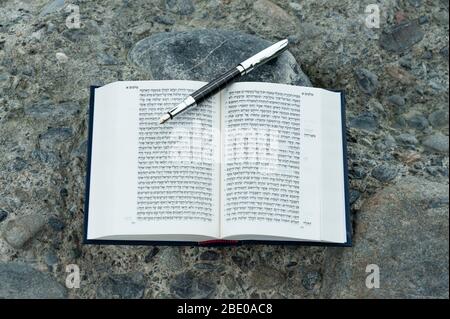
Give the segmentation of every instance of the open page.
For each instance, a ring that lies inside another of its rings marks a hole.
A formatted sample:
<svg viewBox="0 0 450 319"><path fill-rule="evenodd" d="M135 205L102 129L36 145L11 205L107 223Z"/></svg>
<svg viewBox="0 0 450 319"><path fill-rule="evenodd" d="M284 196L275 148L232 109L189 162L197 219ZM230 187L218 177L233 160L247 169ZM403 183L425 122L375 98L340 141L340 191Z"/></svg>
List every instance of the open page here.
<svg viewBox="0 0 450 319"><path fill-rule="evenodd" d="M214 97L194 108L177 116L176 121L170 121L161 126L158 122L159 117L184 99L189 94L203 85L203 82L181 81L137 81L135 82L115 82L95 90L89 211L88 228L88 239L172 240L201 240L219 236L219 156L220 152L218 131L220 123L219 96Z"/></svg>
<svg viewBox="0 0 450 319"><path fill-rule="evenodd" d="M266 83L243 82L234 84L224 91L222 98L222 138L223 148L221 212L221 236L231 239L300 240L318 241L323 240L322 233L324 220L323 209L323 170L323 94L325 90ZM331 133L337 136L329 141L342 149L342 144L337 137L341 135L341 129L334 127ZM345 207L342 202L335 202L338 206L335 213L342 220L345 215ZM332 189L342 198L344 183L342 178L332 185L339 185L338 189ZM334 100L330 107L340 112L340 100ZM333 112L332 118L340 122L340 113ZM342 153L340 158L332 159L340 163L339 171L342 172ZM342 233L341 224L334 226ZM341 241L340 235L331 239ZM340 94L329 92L335 96Z"/></svg>

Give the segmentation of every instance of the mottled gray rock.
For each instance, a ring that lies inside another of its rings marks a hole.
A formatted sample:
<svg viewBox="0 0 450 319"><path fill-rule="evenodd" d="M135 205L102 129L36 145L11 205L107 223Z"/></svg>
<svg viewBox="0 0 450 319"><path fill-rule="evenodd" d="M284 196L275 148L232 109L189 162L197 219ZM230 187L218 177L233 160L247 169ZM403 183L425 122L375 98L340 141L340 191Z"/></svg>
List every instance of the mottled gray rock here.
<svg viewBox="0 0 450 319"><path fill-rule="evenodd" d="M429 125L429 123L425 116L423 114L415 112L412 112L405 115L405 121L407 122L408 126L417 130L422 131L426 129Z"/></svg>
<svg viewBox="0 0 450 319"><path fill-rule="evenodd" d="M263 290L272 289L280 286L284 284L286 279L284 274L280 270L264 265L258 265L252 272L250 278L253 286Z"/></svg>
<svg viewBox="0 0 450 319"><path fill-rule="evenodd" d="M358 190L352 189L350 189L349 194L349 200L350 204L352 204L356 202L359 198L361 194Z"/></svg>
<svg viewBox="0 0 450 319"><path fill-rule="evenodd" d="M97 292L97 297L100 298L128 299L139 299L143 297L145 289L145 286L143 282L143 274L139 273L132 273L130 274L112 274L103 279L98 287Z"/></svg>
<svg viewBox="0 0 450 319"><path fill-rule="evenodd" d="M416 137L416 136L413 135L408 133L401 133L397 138L398 141L403 144L410 145L417 145L419 142Z"/></svg>
<svg viewBox="0 0 450 319"><path fill-rule="evenodd" d="M154 80L167 80L171 79L208 81L254 54L270 45L270 42L249 34L233 31L206 29L182 32L159 33L139 41L129 53L129 59ZM242 77L239 81L251 81L272 82L308 86L312 85L293 57L289 52L285 52L276 59L254 70L247 76Z"/></svg>
<svg viewBox="0 0 450 319"><path fill-rule="evenodd" d="M202 252L199 257L201 259L199 260L213 261L219 259L219 255L216 251L210 250L209 250Z"/></svg>
<svg viewBox="0 0 450 319"><path fill-rule="evenodd" d="M253 10L255 13L255 18L248 22L251 28L259 31L259 34L273 34L273 25L278 25L278 34L283 36L287 36L295 33L297 28L299 24L298 20L294 17L289 15L285 10L276 4L268 0L258 0L253 2Z"/></svg>
<svg viewBox="0 0 450 319"><path fill-rule="evenodd" d="M362 92L367 93L365 94L373 95L376 93L378 86L378 77L372 72L368 70L363 68L360 68L355 70L355 75L357 82L358 85Z"/></svg>
<svg viewBox="0 0 450 319"><path fill-rule="evenodd" d="M3 236L6 241L13 247L19 249L35 235L39 232L46 223L47 220L44 215L37 213L36 214L23 216L17 218L9 221L5 226Z"/></svg>
<svg viewBox="0 0 450 319"><path fill-rule="evenodd" d="M321 273L317 271L310 271L306 273L305 273L302 278L302 285L305 289L309 290L313 290L321 283L322 277Z"/></svg>
<svg viewBox="0 0 450 319"><path fill-rule="evenodd" d="M33 104L27 104L24 110L25 114L33 118L40 119L46 119L57 120L66 119L75 115L79 114L81 109L79 105L72 102L66 102L58 104L53 103L52 100L45 99Z"/></svg>
<svg viewBox="0 0 450 319"><path fill-rule="evenodd" d="M374 115L370 113L363 113L353 118L350 118L349 125L349 127L365 130L369 131L373 131L377 130L379 126L377 118Z"/></svg>
<svg viewBox="0 0 450 319"><path fill-rule="evenodd" d="M175 22L175 20L169 16L167 15L158 15L160 16L156 16L154 20L155 22L166 25L173 25Z"/></svg>
<svg viewBox="0 0 450 319"><path fill-rule="evenodd" d="M145 257L144 259L145 263L150 263L159 252L161 250L157 247L152 247L148 253Z"/></svg>
<svg viewBox="0 0 450 319"><path fill-rule="evenodd" d="M178 275L171 281L170 286L170 290L173 296L178 298L193 299L197 299L208 298L212 296L216 289L216 284L210 279L204 275L200 276L191 271L187 271Z"/></svg>
<svg viewBox="0 0 450 319"><path fill-rule="evenodd" d="M387 164L382 164L382 165L375 167L372 171L372 176L378 180L382 182L387 182L392 180L396 177L398 173L398 169L395 167L391 166Z"/></svg>
<svg viewBox="0 0 450 319"><path fill-rule="evenodd" d="M5 210L0 208L0 222L3 222L8 216L8 212Z"/></svg>
<svg viewBox="0 0 450 319"><path fill-rule="evenodd" d="M31 152L31 158L42 163L47 164L54 167L58 166L60 163L60 159L58 155L53 151L38 149L36 149Z"/></svg>
<svg viewBox="0 0 450 319"><path fill-rule="evenodd" d="M389 102L397 106L404 106L406 102L404 97L399 95L392 95L387 98L388 102Z"/></svg>
<svg viewBox="0 0 450 319"><path fill-rule="evenodd" d="M383 32L380 38L380 46L384 49L396 53L401 53L407 50L417 43L421 41L424 35L420 27L416 21L408 21L401 24Z"/></svg>
<svg viewBox="0 0 450 319"><path fill-rule="evenodd" d="M52 299L67 298L67 290L54 278L50 274L44 273L33 268L28 265L19 263L0 263L0 299Z"/></svg>
<svg viewBox="0 0 450 319"><path fill-rule="evenodd" d="M431 113L428 118L429 123L434 127L438 128L441 127L448 125L449 121L449 114L448 110L438 110L436 111Z"/></svg>
<svg viewBox="0 0 450 319"><path fill-rule="evenodd" d="M174 13L181 15L188 15L192 14L195 10L195 8L194 4L192 0L166 0L166 6L168 10Z"/></svg>
<svg viewBox="0 0 450 319"><path fill-rule="evenodd" d="M61 231L65 228L66 225L65 224L60 218L54 217L50 217L48 222L51 228L56 231L60 232Z"/></svg>
<svg viewBox="0 0 450 319"><path fill-rule="evenodd" d="M429 136L424 139L423 144L427 149L432 151L444 153L448 153L449 151L449 137L440 133L436 133L430 136Z"/></svg>
<svg viewBox="0 0 450 319"><path fill-rule="evenodd" d="M181 270L183 265L179 247L166 247L158 254L157 259L162 269L170 270L173 271L177 271Z"/></svg>
<svg viewBox="0 0 450 319"><path fill-rule="evenodd" d="M65 0L53 0L55 1L50 1L47 5L46 4L42 10L41 9L40 16L42 17L48 14L55 12L59 10L64 6L65 2Z"/></svg>
<svg viewBox="0 0 450 319"><path fill-rule="evenodd" d="M416 177L405 177L396 184L385 188L366 201L358 214L352 248L328 248L325 263L324 284L322 288L325 297L342 298L449 298L449 240L448 185L432 182ZM367 275L366 268L370 264L379 265L380 275L380 289L368 289L365 284Z"/></svg>
<svg viewBox="0 0 450 319"><path fill-rule="evenodd" d="M39 143L41 148L45 150L55 150L60 145L70 139L73 135L73 131L71 128L63 127L52 127L45 132L39 136Z"/></svg>

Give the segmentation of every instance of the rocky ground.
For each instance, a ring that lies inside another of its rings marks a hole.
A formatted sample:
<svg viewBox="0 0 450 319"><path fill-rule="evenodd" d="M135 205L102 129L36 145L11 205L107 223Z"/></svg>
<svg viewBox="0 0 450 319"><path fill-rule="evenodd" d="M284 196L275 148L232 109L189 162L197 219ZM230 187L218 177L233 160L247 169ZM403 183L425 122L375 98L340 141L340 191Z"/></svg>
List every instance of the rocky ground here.
<svg viewBox="0 0 450 319"><path fill-rule="evenodd" d="M0 297L138 298L267 297L279 298L364 297L448 297L448 239L448 177L449 153L448 96L449 92L448 45L449 18L447 1L429 0L377 0L380 11L380 28L367 28L364 10L372 1L204 0L99 0L38 0L34 1L0 0ZM86 155L88 87L120 80L137 80L175 77L181 73L166 74L156 64L140 61L130 54L140 40L162 32L187 31L203 28L238 31L271 41L289 37L291 54L279 67L284 71L272 79L279 82L308 84L295 59L314 86L345 90L347 95L349 165L354 243L354 248L278 246L248 246L229 248L98 246L82 245L83 200ZM380 270L380 289L368 289L365 285L367 264L377 264ZM80 289L65 287L68 264L76 264L81 272ZM76 20L65 21L74 14L67 11L71 4L79 6L81 28L74 28Z"/></svg>

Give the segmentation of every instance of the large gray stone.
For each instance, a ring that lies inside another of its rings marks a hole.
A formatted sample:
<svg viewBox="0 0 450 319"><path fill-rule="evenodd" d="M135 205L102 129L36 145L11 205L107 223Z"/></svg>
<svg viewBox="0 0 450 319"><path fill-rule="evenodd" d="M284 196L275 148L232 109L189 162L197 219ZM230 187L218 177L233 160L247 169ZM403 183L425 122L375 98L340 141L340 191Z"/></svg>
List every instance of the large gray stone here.
<svg viewBox="0 0 450 319"><path fill-rule="evenodd" d="M139 41L129 53L129 60L135 64L151 78L157 80L168 80L172 79L209 81L268 46L273 43L252 35L234 31L206 29L184 32L159 33ZM279 57L256 69L246 76L242 77L240 81L252 81L271 82L307 86L311 86L311 82L303 72L290 52L285 52Z"/></svg>
<svg viewBox="0 0 450 319"><path fill-rule="evenodd" d="M25 264L17 263L0 263L0 299L50 299L67 298L67 292L63 285L62 285L50 275L37 270Z"/></svg>
<svg viewBox="0 0 450 319"><path fill-rule="evenodd" d="M325 274L323 292L325 297L342 298L406 298L429 297L449 298L449 214L448 210L449 196L448 185L432 182L416 177L405 177L396 184L386 188L367 200L357 215L353 248L328 248L325 263ZM380 272L380 287L371 289L366 288L366 267L370 264L378 265Z"/></svg>

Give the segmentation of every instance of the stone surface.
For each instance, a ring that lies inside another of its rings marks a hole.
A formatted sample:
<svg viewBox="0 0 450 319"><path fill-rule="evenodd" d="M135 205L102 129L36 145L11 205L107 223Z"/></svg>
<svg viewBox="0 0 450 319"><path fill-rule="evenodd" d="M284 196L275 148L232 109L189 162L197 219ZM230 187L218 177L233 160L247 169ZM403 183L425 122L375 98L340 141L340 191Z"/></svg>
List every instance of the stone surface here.
<svg viewBox="0 0 450 319"><path fill-rule="evenodd" d="M432 151L446 153L450 152L449 151L449 137L444 135L441 133L437 133L430 136L426 137L424 141L423 140L423 145L428 149Z"/></svg>
<svg viewBox="0 0 450 319"><path fill-rule="evenodd" d="M130 299L137 299L142 298L144 293L145 287L143 280L143 275L139 273L135 273L131 274L112 274L106 277L99 285L97 292L97 298L107 298Z"/></svg>
<svg viewBox="0 0 450 319"><path fill-rule="evenodd" d="M408 177L382 190L366 202L358 213L353 248L344 250L332 248L328 249L323 287L326 297L339 298L416 298L420 297L437 298L448 298L449 274L449 223L448 204L449 198L448 185L432 182L416 177ZM380 289L370 289L366 288L366 267L370 264L378 265L380 273Z"/></svg>
<svg viewBox="0 0 450 319"><path fill-rule="evenodd" d="M232 66L238 64L272 43L268 41L245 33L220 30L195 30L191 32L178 32L157 34L138 42L129 53L129 59L153 79L163 79L198 80L207 81L212 79L222 72L226 71ZM299 85L310 86L310 81L302 71L290 52L285 52L278 58L252 71L248 76L242 77L239 81L251 81L274 82ZM198 50L199 46L203 50Z"/></svg>
<svg viewBox="0 0 450 319"><path fill-rule="evenodd" d="M191 271L187 271L182 273L178 275L171 281L170 286L170 290L174 297L180 298L197 299L212 297L210 296L215 292L216 286L210 279L204 276L200 276Z"/></svg>
<svg viewBox="0 0 450 319"><path fill-rule="evenodd" d="M419 26L415 21L407 21L393 28L382 33L380 40L380 45L383 49L397 53L401 53L409 49L415 44L419 42L423 39L424 35Z"/></svg>
<svg viewBox="0 0 450 319"><path fill-rule="evenodd" d="M433 112L429 115L428 120L433 127L438 127L436 128L442 127L447 125L448 127L449 119L449 114L448 110L438 110Z"/></svg>
<svg viewBox="0 0 450 319"><path fill-rule="evenodd" d="M362 92L371 95L375 94L378 86L378 77L372 72L366 69L362 68L355 70L355 75L358 85Z"/></svg>
<svg viewBox="0 0 450 319"><path fill-rule="evenodd" d="M25 264L17 263L0 263L0 299L57 299L67 297L67 291L61 284L50 275L39 271Z"/></svg>
<svg viewBox="0 0 450 319"><path fill-rule="evenodd" d="M192 0L166 0L166 6L168 10L174 13L181 15L188 15L192 14L195 10L195 8L194 4Z"/></svg>
<svg viewBox="0 0 450 319"><path fill-rule="evenodd" d="M286 11L279 6L270 1L266 0L258 0L253 3L253 9L255 13L256 17L255 21L251 21L255 28L260 28L268 32L271 26L276 25L280 26L278 31L282 36L287 36L295 32L298 24L298 20L294 17L289 15Z"/></svg>
<svg viewBox="0 0 450 319"><path fill-rule="evenodd" d="M370 131L375 131L379 127L378 122L376 118L373 114L369 113L364 113L352 118L350 118L349 122L349 126L355 128Z"/></svg>
<svg viewBox="0 0 450 319"><path fill-rule="evenodd" d="M0 222L3 222L8 216L8 212L2 209L0 209Z"/></svg>
<svg viewBox="0 0 450 319"><path fill-rule="evenodd" d="M382 182L388 182L392 180L396 177L398 173L398 169L394 167L385 164L375 167L372 171L372 176L378 180Z"/></svg>
<svg viewBox="0 0 450 319"><path fill-rule="evenodd" d="M46 218L42 215L35 214L37 215L29 215L14 219L9 221L5 226L3 236L8 243L15 248L20 248L24 245L36 234L42 229L46 222Z"/></svg>
<svg viewBox="0 0 450 319"><path fill-rule="evenodd" d="M345 267L330 276L327 271L340 267L342 260L328 257L330 251L348 254L355 253L347 262L364 267L372 258L360 252L363 247L379 248L386 263L380 263L382 295L400 296L408 281L408 297L429 297L437 286L436 272L428 268L429 264L442 268L442 256L449 253L435 243L426 249L413 249L421 243L442 237L438 231L432 235L427 225L402 217L411 209L407 205L383 215L387 227L379 228L379 219L368 222L367 204L378 198L380 206L394 204L403 198L392 188L394 183L409 184L421 193L410 200L411 206L420 207L419 198L433 196L434 188L419 185L439 184L448 187L449 157L444 147L448 132L448 4L444 1L382 1L380 28L368 28L365 24L364 7L349 0L318 2L314 0L291 1L281 0L217 0L205 1L183 0L69 1L80 6L81 29L68 29L66 22L68 1L50 0L25 1L1 0L0 17L0 210L7 211L7 216L0 224L0 262L8 264L24 263L53 280L64 283L66 265L77 264L82 272L80 289L66 289L68 298L97 298L97 292L108 298L132 296L147 298L170 298L182 296L225 298L321 298L332 295L338 297L349 296L349 285L358 290L365 282L358 279L347 281L352 272L364 280L365 268ZM119 80L180 79L207 80L269 44L289 37L289 54L240 80L265 81L292 84L305 84L328 89L344 89L346 94L347 138L353 225L357 232L352 249L292 246L185 247L101 246L83 244L84 195L87 154L87 120L90 85L101 85ZM9 245L4 236L17 223L11 221L42 214L57 217L65 225L53 227L47 219L43 227L18 248ZM380 169L381 182L371 174L379 166L397 169L393 180ZM433 209L448 209L448 196L432 201ZM121 275L128 286L123 292L114 282L116 275ZM393 193L393 198L374 196L386 187ZM398 246L416 259L416 264L394 249ZM429 145L442 150L438 151L423 144L432 136L440 136ZM384 232L378 237L367 224L372 224ZM385 257L387 245L393 249L392 258ZM407 232L410 245L403 244ZM385 266L398 260L396 267ZM207 43L199 49L200 40ZM44 8L53 8L43 15ZM408 279L417 275L418 281ZM417 271L422 266L427 272Z"/></svg>

